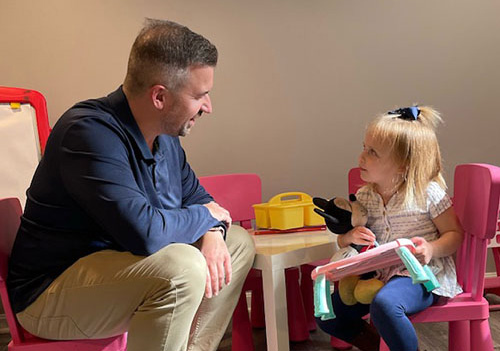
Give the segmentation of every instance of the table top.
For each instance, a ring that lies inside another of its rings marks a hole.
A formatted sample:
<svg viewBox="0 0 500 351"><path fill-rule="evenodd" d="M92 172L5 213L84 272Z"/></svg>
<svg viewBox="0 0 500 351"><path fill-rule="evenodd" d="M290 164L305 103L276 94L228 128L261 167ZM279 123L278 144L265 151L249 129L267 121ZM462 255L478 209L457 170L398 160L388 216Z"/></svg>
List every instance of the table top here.
<svg viewBox="0 0 500 351"><path fill-rule="evenodd" d="M273 234L253 235L253 231L249 231L252 235L255 245L257 254L262 255L273 255L296 250L301 248L315 246L327 243L332 243L336 241L336 235L326 230L319 230L321 231L300 232L296 233L278 234Z"/></svg>
<svg viewBox="0 0 500 351"><path fill-rule="evenodd" d="M335 248L336 235L327 230L303 232L296 233L278 234L252 235L256 249L256 258L254 264L254 268L263 269L281 269L295 266L317 260L329 258L333 255Z"/></svg>

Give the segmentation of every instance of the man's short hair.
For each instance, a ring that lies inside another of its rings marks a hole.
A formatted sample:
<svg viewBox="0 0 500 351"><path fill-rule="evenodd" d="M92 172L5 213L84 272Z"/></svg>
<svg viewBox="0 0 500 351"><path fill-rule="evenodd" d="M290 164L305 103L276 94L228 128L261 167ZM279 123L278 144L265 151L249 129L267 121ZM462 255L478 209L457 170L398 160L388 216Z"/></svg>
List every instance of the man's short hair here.
<svg viewBox="0 0 500 351"><path fill-rule="evenodd" d="M174 91L181 87L187 79L189 74L189 67L198 65L216 67L218 56L217 49L210 41L186 27L171 21L151 19L146 19L145 25L137 37L132 47L129 59L127 73L124 84L127 90L133 94L139 93L158 83L164 85L170 90Z"/></svg>

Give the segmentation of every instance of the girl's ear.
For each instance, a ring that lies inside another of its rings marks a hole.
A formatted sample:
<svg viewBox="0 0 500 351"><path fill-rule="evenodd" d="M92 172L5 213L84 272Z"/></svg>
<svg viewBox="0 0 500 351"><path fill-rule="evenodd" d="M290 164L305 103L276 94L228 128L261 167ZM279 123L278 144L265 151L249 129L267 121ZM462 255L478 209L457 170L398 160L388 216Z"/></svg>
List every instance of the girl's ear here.
<svg viewBox="0 0 500 351"><path fill-rule="evenodd" d="M408 165L405 165L399 168L399 172L400 172L403 179L404 180L406 181L408 173L409 167Z"/></svg>
<svg viewBox="0 0 500 351"><path fill-rule="evenodd" d="M154 86L150 88L150 97L153 105L156 109L161 110L165 107L168 97L168 90L165 86L161 85L154 85Z"/></svg>
<svg viewBox="0 0 500 351"><path fill-rule="evenodd" d="M409 166L407 163L405 163L401 165L398 169L398 171L404 175L408 172Z"/></svg>

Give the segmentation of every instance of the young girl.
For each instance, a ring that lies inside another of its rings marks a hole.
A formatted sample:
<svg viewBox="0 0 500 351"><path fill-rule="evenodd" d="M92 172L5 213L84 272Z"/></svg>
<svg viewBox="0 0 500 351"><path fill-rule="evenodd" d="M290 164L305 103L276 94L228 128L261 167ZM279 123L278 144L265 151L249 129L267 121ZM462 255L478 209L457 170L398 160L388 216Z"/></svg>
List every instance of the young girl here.
<svg viewBox="0 0 500 351"><path fill-rule="evenodd" d="M359 162L362 178L367 184L356 193L357 199L367 208L369 217L366 227L356 227L344 235L338 236L338 246L344 247L352 243L370 245L376 240L381 244L400 238L411 238L416 247L416 256L431 267L441 286L430 293L420 284L414 284L404 266L392 266L377 272L377 277L385 282L385 286L379 291L370 305L357 304L353 306L344 305L336 292L331 296L337 318L325 321L318 320L319 326L326 332L350 343L362 350L378 350L380 335L392 351L417 351L418 343L415 331L407 316L423 310L434 303L439 296L452 297L462 291L456 280L455 264L452 255L462 243L463 233L455 215L450 199L445 191L446 185L441 173L441 157L435 130L441 118L438 112L429 107L413 106L392 111L378 117L368 125ZM375 328L361 318L369 312Z"/></svg>

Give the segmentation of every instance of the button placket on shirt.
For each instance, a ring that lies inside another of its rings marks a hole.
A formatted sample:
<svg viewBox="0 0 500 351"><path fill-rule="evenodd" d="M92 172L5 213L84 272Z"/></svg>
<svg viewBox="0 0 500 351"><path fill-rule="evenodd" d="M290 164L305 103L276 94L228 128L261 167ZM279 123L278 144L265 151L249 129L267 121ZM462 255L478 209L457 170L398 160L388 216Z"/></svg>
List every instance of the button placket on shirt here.
<svg viewBox="0 0 500 351"><path fill-rule="evenodd" d="M157 173L157 167L159 162L162 158L162 154L159 150L159 141L157 138L154 142L153 153L153 161L151 165L153 185L158 195L159 193L159 182L160 182L159 178L160 178L158 174Z"/></svg>
<svg viewBox="0 0 500 351"><path fill-rule="evenodd" d="M151 168L152 182L155 189L156 191L157 189L157 183L156 166L156 161L153 161L150 166Z"/></svg>
<svg viewBox="0 0 500 351"><path fill-rule="evenodd" d="M391 227L387 213L388 213L387 207L382 204L384 203L381 203L382 211L382 215L385 227L384 230L384 242L388 242L389 240L390 235Z"/></svg>
<svg viewBox="0 0 500 351"><path fill-rule="evenodd" d="M154 185L157 195L161 198L165 192L171 191L169 184L169 174L165 166L165 157L162 151L158 150L154 156L154 163L152 168Z"/></svg>

